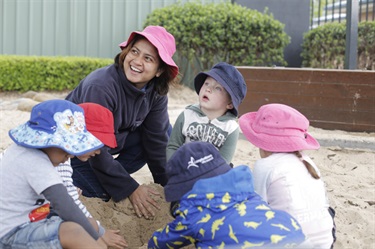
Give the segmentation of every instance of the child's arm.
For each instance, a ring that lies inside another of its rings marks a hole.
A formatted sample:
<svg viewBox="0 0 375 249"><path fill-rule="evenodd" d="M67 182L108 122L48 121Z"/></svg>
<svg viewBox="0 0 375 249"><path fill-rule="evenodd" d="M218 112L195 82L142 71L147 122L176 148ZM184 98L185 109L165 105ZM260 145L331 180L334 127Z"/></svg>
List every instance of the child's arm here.
<svg viewBox="0 0 375 249"><path fill-rule="evenodd" d="M73 170L70 164L70 160L69 160L64 163L60 164L57 166L55 168L59 174L63 181L63 183L67 189L68 193L72 197L74 201L82 211L85 215L87 217L92 217L92 216L87 209L84 204L80 201L79 196L80 195L76 186L73 185L73 181L72 176Z"/></svg>
<svg viewBox="0 0 375 249"><path fill-rule="evenodd" d="M178 117L174 125L168 142L166 151L166 155L167 161L168 161L170 157L174 154L177 149L185 143L185 138L183 134L182 133L182 128L184 121L184 113L182 112Z"/></svg>
<svg viewBox="0 0 375 249"><path fill-rule="evenodd" d="M93 227L97 230L99 230L99 235L105 242L108 247L111 247L121 249L128 246L126 241L123 236L120 235L120 230L113 230L109 229L105 230L100 224L100 222L91 217L88 218Z"/></svg>
<svg viewBox="0 0 375 249"><path fill-rule="evenodd" d="M45 197L50 202L54 209L61 219L65 221L71 221L77 223L83 227L95 240L99 240L99 236L87 218L82 212L68 193L64 185L62 184L56 184L45 189L42 193Z"/></svg>
<svg viewBox="0 0 375 249"><path fill-rule="evenodd" d="M228 135L224 143L220 149L219 150L219 151L222 156L226 161L228 164L231 163L235 152L238 140L239 134L239 128L237 128L237 129Z"/></svg>

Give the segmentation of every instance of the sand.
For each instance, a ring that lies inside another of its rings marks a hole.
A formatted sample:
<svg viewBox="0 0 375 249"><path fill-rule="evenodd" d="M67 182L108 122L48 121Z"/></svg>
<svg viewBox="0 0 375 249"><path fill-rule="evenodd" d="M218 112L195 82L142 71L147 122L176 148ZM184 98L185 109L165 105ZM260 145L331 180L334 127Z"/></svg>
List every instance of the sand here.
<svg viewBox="0 0 375 249"><path fill-rule="evenodd" d="M325 182L329 200L332 207L336 210L337 240L334 248L375 248L375 133L356 133L336 130L332 131L311 127L310 132L323 145L318 151L306 151L312 158L320 169ZM153 231L164 226L171 219L168 209L169 205L164 201L162 186L152 183L152 178L146 166L132 176L141 184L147 184L160 192L162 196L156 200L163 207L152 221L136 217L128 200L120 204L110 201L106 203L94 198L82 198L88 209L106 228L120 229L128 243L130 248L147 248L147 242ZM30 92L26 94L9 92L0 94L0 152L13 143L7 134L8 130L28 120L31 107L40 101L53 98L64 98L68 92L46 92L40 93ZM178 115L186 105L197 102L197 94L192 90L185 87L172 88L169 94L169 111L171 122L174 123ZM251 167L259 157L257 149L240 135L233 163L237 165L244 164Z"/></svg>

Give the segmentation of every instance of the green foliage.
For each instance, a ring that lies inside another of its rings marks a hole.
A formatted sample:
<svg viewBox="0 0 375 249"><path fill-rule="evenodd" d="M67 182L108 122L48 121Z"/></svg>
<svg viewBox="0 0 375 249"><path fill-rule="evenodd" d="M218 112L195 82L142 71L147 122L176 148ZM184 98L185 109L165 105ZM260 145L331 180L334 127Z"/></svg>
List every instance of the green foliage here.
<svg viewBox="0 0 375 249"><path fill-rule="evenodd" d="M346 40L346 24L334 22L332 23L328 23L311 30L304 35L304 40L303 40L301 57L303 58L302 66L316 68L343 69L345 57ZM375 70L375 21L371 22L361 22L358 26L358 57L357 64L359 69L364 69Z"/></svg>
<svg viewBox="0 0 375 249"><path fill-rule="evenodd" d="M0 55L0 91L22 91L22 92L31 90L35 91L52 90L68 90L72 89L87 75L95 69L111 64L114 61L110 59L101 59L81 57L50 57L28 56L14 56Z"/></svg>
<svg viewBox="0 0 375 249"><path fill-rule="evenodd" d="M275 64L286 65L283 52L290 39L284 31L284 25L266 13L263 14L257 11L243 7L237 4L225 3L219 3L203 4L196 2L189 2L184 4L178 3L162 8L154 10L147 18L144 26L153 25L160 25L166 28L175 37L177 49L178 61L186 60L195 65L199 65L199 70L206 70L219 61L225 61L234 65L271 66Z"/></svg>
<svg viewBox="0 0 375 249"><path fill-rule="evenodd" d="M375 70L375 21L371 22L362 22L359 24L358 37L358 68L362 69Z"/></svg>

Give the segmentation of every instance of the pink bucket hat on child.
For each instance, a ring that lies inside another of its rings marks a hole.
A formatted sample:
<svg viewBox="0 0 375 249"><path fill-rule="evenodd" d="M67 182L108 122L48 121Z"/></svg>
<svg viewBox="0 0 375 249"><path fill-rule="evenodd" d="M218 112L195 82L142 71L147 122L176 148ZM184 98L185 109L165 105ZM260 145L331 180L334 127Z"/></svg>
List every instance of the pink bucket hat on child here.
<svg viewBox="0 0 375 249"><path fill-rule="evenodd" d="M118 45L123 49L134 39L137 34L144 37L152 44L157 48L160 58L168 65L172 68L173 74L173 78L177 76L179 70L177 66L172 57L176 50L175 40L172 34L169 33L164 27L158 26L147 26L142 32L138 31L132 32L127 40Z"/></svg>
<svg viewBox="0 0 375 249"><path fill-rule="evenodd" d="M309 124L308 119L302 114L295 109L289 106L281 104L268 104L260 107L258 111L244 114L239 119L239 124L242 131L246 138L255 146L264 150L272 152L292 152L296 151L318 149L320 145L307 131Z"/></svg>
<svg viewBox="0 0 375 249"><path fill-rule="evenodd" d="M80 103L79 106L83 108L85 116L86 128L91 133L102 142L102 143L111 148L117 148L117 143L116 138L114 134L114 120L112 112L106 108L98 104L94 103Z"/></svg>
<svg viewBox="0 0 375 249"><path fill-rule="evenodd" d="M72 155L77 156L82 155L86 153L103 147L103 143L99 140L86 129L84 113L83 109L70 101L57 99L55 100L48 100L40 103L34 106L31 111L30 120L23 124L9 131L9 135L14 142L19 145L30 148L41 148L56 147L61 149Z"/></svg>

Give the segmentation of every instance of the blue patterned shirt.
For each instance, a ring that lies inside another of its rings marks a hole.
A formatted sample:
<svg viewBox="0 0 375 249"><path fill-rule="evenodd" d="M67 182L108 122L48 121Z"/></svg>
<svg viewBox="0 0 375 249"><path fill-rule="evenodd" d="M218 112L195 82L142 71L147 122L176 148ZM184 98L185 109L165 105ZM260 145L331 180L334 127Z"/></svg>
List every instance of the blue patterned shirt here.
<svg viewBox="0 0 375 249"><path fill-rule="evenodd" d="M198 180L190 191L183 196L178 207L174 212L176 218L164 228L154 232L148 244L148 248L180 248L193 243L198 248L220 248L283 247L290 248L295 247L304 241L305 237L298 222L286 212L272 209L254 191L251 170L246 166L238 166L224 174L211 178Z"/></svg>

